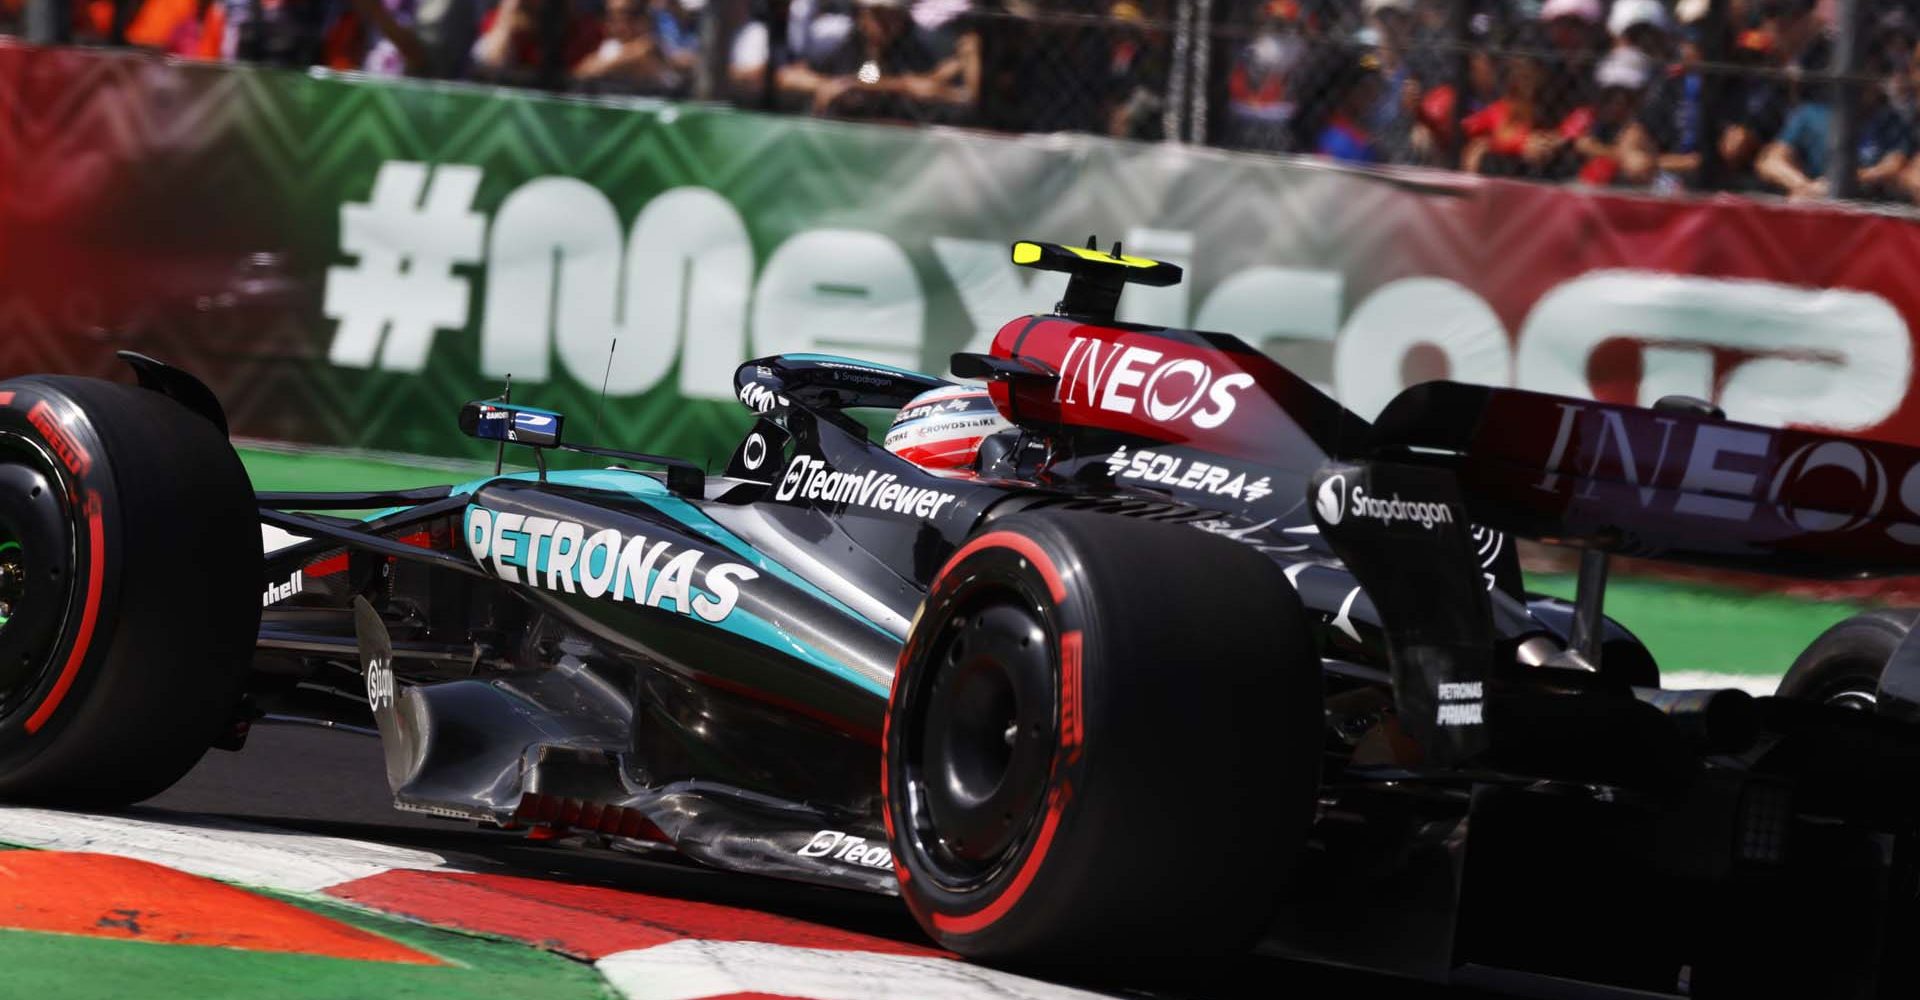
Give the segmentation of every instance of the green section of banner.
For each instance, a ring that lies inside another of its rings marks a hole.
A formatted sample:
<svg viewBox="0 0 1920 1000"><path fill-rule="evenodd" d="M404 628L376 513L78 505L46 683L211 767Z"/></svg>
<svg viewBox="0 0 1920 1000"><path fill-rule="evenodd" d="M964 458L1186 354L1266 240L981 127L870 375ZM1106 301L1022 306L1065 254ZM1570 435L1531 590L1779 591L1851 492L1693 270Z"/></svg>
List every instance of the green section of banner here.
<svg viewBox="0 0 1920 1000"><path fill-rule="evenodd" d="M543 1000L607 1000L612 994L592 967L520 944L447 931L371 915L346 907L290 896L279 897L332 918L393 939L447 961L443 966L422 966L6 930L0 930L0 958L8 996L58 998L65 1000L204 1000L227 997L271 997L280 1000L495 1000L508 997L539 997Z"/></svg>

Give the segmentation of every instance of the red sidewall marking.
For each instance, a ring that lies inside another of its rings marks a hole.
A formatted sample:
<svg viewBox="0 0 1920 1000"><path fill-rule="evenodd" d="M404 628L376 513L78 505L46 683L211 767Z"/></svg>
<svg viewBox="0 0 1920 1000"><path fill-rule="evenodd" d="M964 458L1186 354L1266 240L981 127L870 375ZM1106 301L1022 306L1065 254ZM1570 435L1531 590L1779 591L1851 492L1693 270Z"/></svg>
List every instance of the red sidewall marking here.
<svg viewBox="0 0 1920 1000"><path fill-rule="evenodd" d="M933 914L933 923L942 933L971 934L986 928L1005 916L1026 892L1037 875L1052 844L1065 806L1071 797L1071 786L1059 777L1060 760L1056 758L1054 778L1058 782L1049 794L1047 812L1033 847L1014 878L998 898L981 910L959 917ZM1059 743L1065 762L1070 765L1079 759L1084 733L1082 683L1082 632L1075 630L1061 636L1061 711ZM904 875L906 870L903 866L898 870Z"/></svg>
<svg viewBox="0 0 1920 1000"><path fill-rule="evenodd" d="M1068 763L1076 762L1084 739L1084 722L1082 664L1083 634L1076 630L1062 634L1060 645L1062 671L1061 694L1060 747L1068 755Z"/></svg>
<svg viewBox="0 0 1920 1000"><path fill-rule="evenodd" d="M1026 536L1010 531L994 531L977 537L960 548L949 561L941 576L972 554L988 548L1001 547L1011 549L1028 559L1040 574L1056 604L1063 603L1068 595L1063 580L1051 560L1036 542ZM940 583L936 579L935 588Z"/></svg>
<svg viewBox="0 0 1920 1000"><path fill-rule="evenodd" d="M15 392L7 391L9 392L0 392L0 406L11 406L15 397Z"/></svg>
<svg viewBox="0 0 1920 1000"><path fill-rule="evenodd" d="M44 701L26 721L25 728L28 733L36 733L53 715L69 690L88 652L97 623L103 583L105 549L101 499L97 491L88 490L86 503L89 539L89 574L85 602L79 628L64 666Z"/></svg>
<svg viewBox="0 0 1920 1000"><path fill-rule="evenodd" d="M971 934L987 928L1006 915L1029 888L1052 844L1066 797L1061 788L1056 787L1049 796L1048 809L1034 845L1026 860L1005 891L989 905L974 913L956 917L935 913L932 922L938 930L950 934Z"/></svg>
<svg viewBox="0 0 1920 1000"><path fill-rule="evenodd" d="M1050 849L1071 791L1069 786L1057 783L1049 794L1047 810L1034 843L1022 865L1004 891L988 905L975 912L961 916L932 913L933 926L942 933L964 935L979 932L1003 918L1024 895L1039 872ZM1078 760L1083 732L1081 683L1082 633L1078 629L1061 635L1061 690L1060 745L1069 763ZM977 537L962 547L947 563L948 571L976 552L995 547L1011 549L1027 559L1039 573L1056 605L1063 604L1067 597L1064 581L1051 559L1035 540L1011 531L994 531ZM908 870L903 865L897 869L904 882ZM1056 757L1055 778L1061 762Z"/></svg>

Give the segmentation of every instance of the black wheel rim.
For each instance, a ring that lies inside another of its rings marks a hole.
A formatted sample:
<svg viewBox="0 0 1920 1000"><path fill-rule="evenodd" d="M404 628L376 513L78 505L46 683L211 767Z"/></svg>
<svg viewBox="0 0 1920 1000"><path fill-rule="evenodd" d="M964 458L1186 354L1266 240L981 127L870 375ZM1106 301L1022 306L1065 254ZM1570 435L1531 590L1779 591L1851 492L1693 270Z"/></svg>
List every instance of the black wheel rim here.
<svg viewBox="0 0 1920 1000"><path fill-rule="evenodd" d="M4 635L5 629L13 617L14 609L26 598L27 574L23 547L20 542L12 537L6 528L0 526L0 635Z"/></svg>
<svg viewBox="0 0 1920 1000"><path fill-rule="evenodd" d="M34 702L52 673L77 580L75 539L68 505L52 459L26 438L0 433L0 726L8 723Z"/></svg>
<svg viewBox="0 0 1920 1000"><path fill-rule="evenodd" d="M1828 705L1851 710L1871 712L1875 710L1877 703L1878 680L1877 671L1863 671L1856 673L1850 673L1832 683L1823 691L1819 700Z"/></svg>
<svg viewBox="0 0 1920 1000"><path fill-rule="evenodd" d="M1052 639L1038 610L1014 593L977 596L935 632L919 681L909 731L902 734L910 845L933 878L950 890L963 891L991 880L1015 859L1045 804L1055 746L1056 710Z"/></svg>

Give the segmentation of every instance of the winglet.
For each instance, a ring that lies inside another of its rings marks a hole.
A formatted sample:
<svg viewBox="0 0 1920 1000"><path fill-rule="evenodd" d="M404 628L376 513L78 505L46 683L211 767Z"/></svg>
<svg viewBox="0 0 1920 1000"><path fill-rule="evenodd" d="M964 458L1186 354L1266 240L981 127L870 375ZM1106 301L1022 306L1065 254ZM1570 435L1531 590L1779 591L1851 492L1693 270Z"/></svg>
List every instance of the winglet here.
<svg viewBox="0 0 1920 1000"><path fill-rule="evenodd" d="M1173 286L1183 278L1183 270L1177 265L1121 253L1117 242L1111 252L1100 252L1091 238L1087 248L1036 241L1017 241L1011 246L1013 264L1037 269L1068 273L1071 277L1066 294L1056 308L1058 313L1106 322L1113 320L1120 293L1128 283L1157 287Z"/></svg>

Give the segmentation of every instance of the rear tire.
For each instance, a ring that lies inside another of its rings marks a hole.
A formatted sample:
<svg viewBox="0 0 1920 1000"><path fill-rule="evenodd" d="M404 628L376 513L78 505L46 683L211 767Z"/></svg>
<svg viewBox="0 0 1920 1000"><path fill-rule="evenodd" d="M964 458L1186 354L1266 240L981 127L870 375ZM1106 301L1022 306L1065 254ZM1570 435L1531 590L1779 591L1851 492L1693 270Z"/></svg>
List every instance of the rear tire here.
<svg viewBox="0 0 1920 1000"><path fill-rule="evenodd" d="M921 925L942 945L970 958L1028 965L1133 965L1156 959L1224 954L1245 948L1267 926L1275 901L1302 852L1314 814L1324 733L1321 667L1298 598L1276 564L1256 550L1182 526L1084 513L1044 512L1001 519L960 549L937 577L904 649L889 705L884 776L889 834L903 896Z"/></svg>
<svg viewBox="0 0 1920 1000"><path fill-rule="evenodd" d="M1781 697L1871 711L1875 706L1880 676L1898 646L1905 639L1920 613L1910 610L1878 609L1859 614L1837 623L1813 641L1788 670L1776 692Z"/></svg>
<svg viewBox="0 0 1920 1000"><path fill-rule="evenodd" d="M78 807L112 807L151 797L182 777L231 723L259 623L262 564L260 534L250 481L228 441L210 422L154 391L89 379L37 376L0 382L0 571L7 616L0 624L0 798Z"/></svg>

